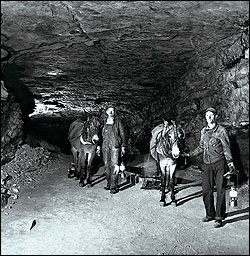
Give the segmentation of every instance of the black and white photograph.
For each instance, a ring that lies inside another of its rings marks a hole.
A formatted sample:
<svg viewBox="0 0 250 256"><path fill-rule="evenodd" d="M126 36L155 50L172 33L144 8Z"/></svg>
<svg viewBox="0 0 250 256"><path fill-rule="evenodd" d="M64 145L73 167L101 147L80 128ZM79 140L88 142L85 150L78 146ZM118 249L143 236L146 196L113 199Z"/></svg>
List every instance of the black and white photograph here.
<svg viewBox="0 0 250 256"><path fill-rule="evenodd" d="M249 1L1 1L1 255L249 255Z"/></svg>

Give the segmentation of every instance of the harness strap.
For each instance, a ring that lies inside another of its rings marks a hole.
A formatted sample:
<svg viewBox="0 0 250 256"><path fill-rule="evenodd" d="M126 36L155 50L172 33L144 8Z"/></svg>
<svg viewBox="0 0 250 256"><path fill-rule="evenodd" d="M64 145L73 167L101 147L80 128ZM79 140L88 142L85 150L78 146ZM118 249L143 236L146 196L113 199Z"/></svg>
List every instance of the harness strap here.
<svg viewBox="0 0 250 256"><path fill-rule="evenodd" d="M172 156L171 152L170 145L169 141L166 140L163 135L163 129L161 132L161 136L158 141L158 145L161 141L161 145L162 143L163 145L161 152L163 155L167 157L167 156L170 157ZM165 134L169 131L167 130ZM163 150L166 148L168 150ZM159 155L159 151L158 153L156 149L156 151Z"/></svg>
<svg viewBox="0 0 250 256"><path fill-rule="evenodd" d="M81 135L80 138L80 142L85 145L88 144L93 144L91 142L85 141L83 139Z"/></svg>

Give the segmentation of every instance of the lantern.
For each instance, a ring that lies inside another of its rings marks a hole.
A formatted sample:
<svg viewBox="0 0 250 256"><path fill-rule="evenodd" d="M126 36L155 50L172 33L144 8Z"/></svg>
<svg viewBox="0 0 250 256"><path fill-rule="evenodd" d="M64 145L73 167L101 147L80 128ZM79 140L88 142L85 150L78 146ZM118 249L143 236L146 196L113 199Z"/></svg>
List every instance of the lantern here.
<svg viewBox="0 0 250 256"><path fill-rule="evenodd" d="M238 178L239 170L234 169L234 170L229 171L225 174L223 176L227 179L229 180L233 174L234 175L236 176L236 186L232 186L229 193L230 198L229 202L229 206L235 207L237 206L237 202L238 198L237 199L238 194L237 190L238 184ZM234 183L235 185L235 182Z"/></svg>
<svg viewBox="0 0 250 256"><path fill-rule="evenodd" d="M120 168L121 176L121 178L122 180L126 178L125 175L124 171L125 171L126 168L124 162L122 162L119 168Z"/></svg>
<svg viewBox="0 0 250 256"><path fill-rule="evenodd" d="M237 201L238 197L237 199L238 193L236 187L232 186L229 193L230 198L229 205L229 206L236 207L237 205Z"/></svg>

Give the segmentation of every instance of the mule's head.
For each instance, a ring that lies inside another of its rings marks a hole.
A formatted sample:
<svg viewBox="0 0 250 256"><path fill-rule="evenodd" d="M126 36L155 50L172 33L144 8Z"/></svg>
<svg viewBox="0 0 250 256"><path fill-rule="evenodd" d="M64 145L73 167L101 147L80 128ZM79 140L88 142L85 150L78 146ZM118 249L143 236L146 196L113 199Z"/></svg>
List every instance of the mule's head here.
<svg viewBox="0 0 250 256"><path fill-rule="evenodd" d="M171 121L169 124L166 120L164 123L163 135L164 137L168 142L168 144L170 148L172 156L175 159L179 158L182 148L183 143L185 138L185 134L183 129L178 125L176 125L174 121Z"/></svg>
<svg viewBox="0 0 250 256"><path fill-rule="evenodd" d="M89 136L93 144L96 144L99 140L100 139L98 133L99 135L100 130L100 127L101 123L98 117L94 116L92 116L88 121L88 138Z"/></svg>

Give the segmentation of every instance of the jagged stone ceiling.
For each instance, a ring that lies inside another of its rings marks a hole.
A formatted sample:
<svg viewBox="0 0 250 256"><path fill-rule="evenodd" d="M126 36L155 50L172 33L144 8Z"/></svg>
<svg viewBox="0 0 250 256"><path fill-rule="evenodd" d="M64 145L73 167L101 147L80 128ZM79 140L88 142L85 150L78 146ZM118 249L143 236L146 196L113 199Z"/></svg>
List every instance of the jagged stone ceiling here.
<svg viewBox="0 0 250 256"><path fill-rule="evenodd" d="M140 109L164 93L167 87L181 77L192 63L192 56L202 53L219 41L232 35L238 29L249 14L249 1L96 1L1 1L1 49L2 67L9 78L16 76L32 93L37 101L45 104L55 111L65 112L71 109L77 110L86 107L95 108L110 101L133 108ZM9 69L6 64L12 64ZM12 85L16 82L12 80Z"/></svg>

